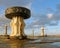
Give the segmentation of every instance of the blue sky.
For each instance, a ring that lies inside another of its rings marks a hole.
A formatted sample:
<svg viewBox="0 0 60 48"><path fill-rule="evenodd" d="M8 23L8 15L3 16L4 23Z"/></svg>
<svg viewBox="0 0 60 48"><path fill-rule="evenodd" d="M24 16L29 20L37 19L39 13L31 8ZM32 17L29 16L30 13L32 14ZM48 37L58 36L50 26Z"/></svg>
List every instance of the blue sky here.
<svg viewBox="0 0 60 48"><path fill-rule="evenodd" d="M40 35L41 31L40 27L41 29L41 26L44 26L45 28L45 34L60 34L60 26L59 28L60 24L60 13L59 15L60 11L60 0L15 0L17 1L11 0L0 0L0 22L1 30L0 28L1 34L4 32L3 28L4 30L4 26L6 23L7 25L9 21L10 23L10 20L6 18L5 17L5 12L4 12L6 8L13 6L22 6L30 9L31 11L31 17L29 19L25 20L26 25L25 29L25 33L29 35L30 34L32 34L32 28L34 28L35 35ZM10 26L8 29L8 33L10 34L11 30L10 31ZM29 30L30 30L30 31L29 32Z"/></svg>

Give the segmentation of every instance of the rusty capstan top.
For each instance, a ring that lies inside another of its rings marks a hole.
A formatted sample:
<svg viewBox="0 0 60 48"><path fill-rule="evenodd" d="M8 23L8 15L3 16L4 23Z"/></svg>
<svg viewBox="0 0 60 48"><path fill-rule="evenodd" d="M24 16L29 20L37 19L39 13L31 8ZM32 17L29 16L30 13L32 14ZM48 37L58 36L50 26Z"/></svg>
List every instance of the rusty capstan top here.
<svg viewBox="0 0 60 48"><path fill-rule="evenodd" d="M12 17L16 16L20 16L24 18L25 19L29 18L31 15L30 10L24 7L9 7L11 8L7 8L5 12L5 16L10 19L12 19Z"/></svg>

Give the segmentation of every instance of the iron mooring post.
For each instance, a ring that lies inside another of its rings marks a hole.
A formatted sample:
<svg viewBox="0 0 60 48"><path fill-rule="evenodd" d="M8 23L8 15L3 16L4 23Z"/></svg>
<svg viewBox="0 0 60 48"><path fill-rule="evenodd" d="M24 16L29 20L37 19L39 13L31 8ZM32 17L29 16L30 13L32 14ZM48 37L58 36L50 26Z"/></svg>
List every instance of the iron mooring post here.
<svg viewBox="0 0 60 48"><path fill-rule="evenodd" d="M5 16L9 19L11 19L10 25L11 27L11 31L12 29L10 36L11 38L15 38L16 37L20 39L24 39L27 38L25 34L24 35L24 30L25 24L24 19L26 19L30 18L31 15L30 10L24 7L9 7L11 8L7 8L5 12Z"/></svg>

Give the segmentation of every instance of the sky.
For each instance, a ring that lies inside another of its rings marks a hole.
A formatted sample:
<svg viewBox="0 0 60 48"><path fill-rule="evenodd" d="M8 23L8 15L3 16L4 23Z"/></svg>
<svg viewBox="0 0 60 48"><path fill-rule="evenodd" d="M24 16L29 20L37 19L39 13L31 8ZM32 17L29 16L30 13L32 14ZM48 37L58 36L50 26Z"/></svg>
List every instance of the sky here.
<svg viewBox="0 0 60 48"><path fill-rule="evenodd" d="M4 25L7 24L8 26L8 34L12 33L11 32L10 25L9 27L10 19L7 19L5 16L5 10L9 7L16 6L20 6L25 7L29 9L30 9L31 13L31 17L28 19L24 20L26 24L25 30L25 34L30 35L32 34L32 29L34 29L34 34L36 35L40 35L41 33L41 27L44 26L45 30L45 34L52 35L60 34L60 0L0 0L0 34L3 34L4 32Z"/></svg>

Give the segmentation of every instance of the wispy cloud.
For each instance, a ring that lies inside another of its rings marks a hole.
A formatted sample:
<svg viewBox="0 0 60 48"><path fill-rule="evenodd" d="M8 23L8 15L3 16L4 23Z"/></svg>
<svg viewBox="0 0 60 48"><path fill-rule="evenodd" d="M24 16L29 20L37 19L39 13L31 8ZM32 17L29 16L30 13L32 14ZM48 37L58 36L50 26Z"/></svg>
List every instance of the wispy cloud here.
<svg viewBox="0 0 60 48"><path fill-rule="evenodd" d="M58 21L60 21L60 3L59 5L58 3L57 8L55 12L51 14L52 13L48 14L34 14L33 12L35 11L31 10L32 11L32 16L31 14L32 17L30 19L26 20L26 24L27 24L26 28L30 28L38 26L39 27L43 25L46 26L48 25L53 26L58 25ZM6 18L5 17L4 12L5 14L4 10L8 7L15 6L21 6L31 9L32 1L34 0L0 0L0 4L1 6L5 6L5 8L3 7L0 12L1 13L2 11L2 15L0 15L0 24L4 24L2 23L7 24L5 23L9 24L7 23L11 21ZM51 10L51 8L48 8L48 10Z"/></svg>
<svg viewBox="0 0 60 48"><path fill-rule="evenodd" d="M58 24L60 20L60 3L58 6L57 4L56 11L53 13L48 14L50 13L46 14L42 15L44 14L37 14L33 15L34 20L31 22L31 26L33 26L37 25L37 27L40 26L49 26L47 25L51 26L55 26L58 25Z"/></svg>
<svg viewBox="0 0 60 48"><path fill-rule="evenodd" d="M0 0L0 5L8 7L13 6L21 6L29 8L33 0ZM28 6L27 7L27 5L28 5Z"/></svg>

